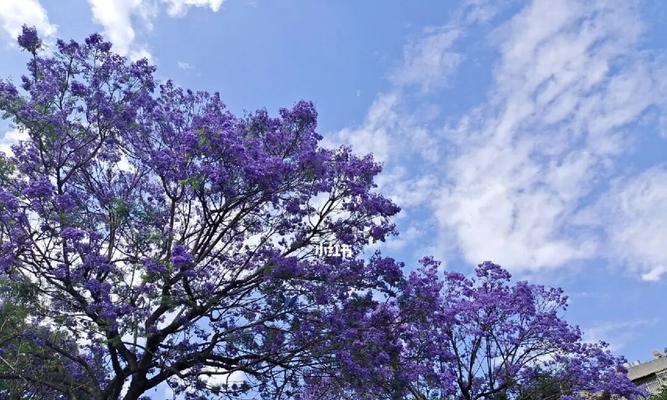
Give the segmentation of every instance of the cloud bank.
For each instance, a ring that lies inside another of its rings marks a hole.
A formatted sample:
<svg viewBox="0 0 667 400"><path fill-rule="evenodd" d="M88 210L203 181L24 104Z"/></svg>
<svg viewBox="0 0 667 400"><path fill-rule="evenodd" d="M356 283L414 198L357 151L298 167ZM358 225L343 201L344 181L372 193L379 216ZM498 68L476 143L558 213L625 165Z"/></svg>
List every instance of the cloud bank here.
<svg viewBox="0 0 667 400"><path fill-rule="evenodd" d="M504 21L493 19L498 13L486 2L469 2L455 18L442 26L429 29L405 47L404 58L391 75L392 95L379 94L360 127L342 129L335 137L360 149L375 151L386 166L386 189L410 213L412 208L428 208L437 222L438 246L472 264L491 259L515 271L532 272L563 267L598 257L622 266L646 279L656 279L667 270L667 259L658 238L666 236L664 167L627 177L616 187L609 183L624 177L620 160L632 152L639 135L653 134L639 125L650 113L658 124L666 119L667 77L663 53L641 49L641 38L645 28L636 3L621 1L552 1L534 0ZM446 95L447 82L456 78L463 61L472 57L460 43L472 30L485 30L489 49L497 58L492 67L492 82L481 103L458 116L438 124L432 115L446 114L446 104L435 105L437 110L424 112L424 104L432 103L426 92L437 90ZM421 181L433 186L421 196L411 196ZM590 215L604 215L610 223L601 224Z"/></svg>
<svg viewBox="0 0 667 400"><path fill-rule="evenodd" d="M31 26L35 26L42 37L48 40L56 34L57 27L49 21L46 11L38 0L4 0L0 2L0 26L7 42L14 44L23 24Z"/></svg>

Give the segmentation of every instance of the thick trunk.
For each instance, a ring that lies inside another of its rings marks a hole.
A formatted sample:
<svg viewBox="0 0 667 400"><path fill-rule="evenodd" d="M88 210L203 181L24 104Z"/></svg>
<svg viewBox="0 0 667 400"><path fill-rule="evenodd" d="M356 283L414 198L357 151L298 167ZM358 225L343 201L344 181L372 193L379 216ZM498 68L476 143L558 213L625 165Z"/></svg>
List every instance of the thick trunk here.
<svg viewBox="0 0 667 400"><path fill-rule="evenodd" d="M141 395L143 395L148 388L146 387L147 383L145 376L139 376L135 375L132 379L130 386L127 392L123 398L123 400L138 400Z"/></svg>
<svg viewBox="0 0 667 400"><path fill-rule="evenodd" d="M121 396L123 385L124 387L125 380L117 376L111 381L105 389L103 393L101 393L99 397L95 399L104 400L119 400Z"/></svg>

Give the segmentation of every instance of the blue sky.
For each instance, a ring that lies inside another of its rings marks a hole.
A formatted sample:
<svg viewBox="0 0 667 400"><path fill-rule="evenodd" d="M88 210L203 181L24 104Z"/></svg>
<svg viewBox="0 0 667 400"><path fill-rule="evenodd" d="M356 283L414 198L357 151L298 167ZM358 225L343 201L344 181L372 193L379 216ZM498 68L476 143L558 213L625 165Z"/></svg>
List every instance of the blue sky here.
<svg viewBox="0 0 667 400"><path fill-rule="evenodd" d="M0 77L19 79L26 59L13 42L22 23L36 25L48 42L57 37L81 39L91 32L102 32L118 51L133 58L145 56L158 66L158 76L192 88L217 91L235 113L264 107L272 113L303 98L315 102L326 145L350 144L359 152L373 152L385 166L379 186L404 208L397 221L402 235L384 245L382 250L413 265L424 254L443 259L447 268L468 271L477 262L493 259L522 279L563 287L572 298L568 318L581 326L590 340L603 339L631 360L649 360L652 351L667 348L667 322L665 310L667 272L667 3L660 1L509 1L502 3L482 0L415 2L393 1L127 0L3 0L0 4ZM0 150L21 136L6 123L0 122Z"/></svg>

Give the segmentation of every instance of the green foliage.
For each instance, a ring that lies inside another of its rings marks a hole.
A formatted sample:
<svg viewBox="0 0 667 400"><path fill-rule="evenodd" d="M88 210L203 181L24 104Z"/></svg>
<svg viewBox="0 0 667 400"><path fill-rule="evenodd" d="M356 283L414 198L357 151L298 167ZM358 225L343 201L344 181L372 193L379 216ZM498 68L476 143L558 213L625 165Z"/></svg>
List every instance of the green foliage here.
<svg viewBox="0 0 667 400"><path fill-rule="evenodd" d="M62 356L50 348L38 346L32 340L26 340L25 335L38 334L54 344L63 344L67 341L64 334L31 324L27 318L30 313L30 309L37 307L36 294L19 281L0 278L0 399L17 400L58 400L67 398L49 389L48 385L40 383L60 379L69 379L65 371ZM79 392L75 390L69 394L69 398L81 398Z"/></svg>
<svg viewBox="0 0 667 400"><path fill-rule="evenodd" d="M557 400L565 393L567 393L567 385L551 376L545 373L539 373L531 385L520 389L520 393L517 400Z"/></svg>
<svg viewBox="0 0 667 400"><path fill-rule="evenodd" d="M21 334L25 329L25 320L28 314L26 309L20 302L28 296L19 285L5 279L0 279L0 324L0 378L0 397L10 399L33 398L27 389L27 382L16 379L11 379L12 375L27 368L29 364L24 354L31 352L30 345L21 340Z"/></svg>
<svg viewBox="0 0 667 400"><path fill-rule="evenodd" d="M660 392L657 393L652 395L647 399L649 400L667 400L667 386L663 386Z"/></svg>

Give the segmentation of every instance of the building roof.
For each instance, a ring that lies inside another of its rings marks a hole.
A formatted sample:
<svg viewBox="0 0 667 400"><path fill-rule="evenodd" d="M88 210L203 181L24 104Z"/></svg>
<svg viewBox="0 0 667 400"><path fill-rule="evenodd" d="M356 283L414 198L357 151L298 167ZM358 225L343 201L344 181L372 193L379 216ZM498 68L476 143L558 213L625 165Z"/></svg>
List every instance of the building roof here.
<svg viewBox="0 0 667 400"><path fill-rule="evenodd" d="M628 376L630 380L635 380L643 378L650 375L661 371L667 369L667 357L661 357L638 365L632 366L628 368Z"/></svg>

